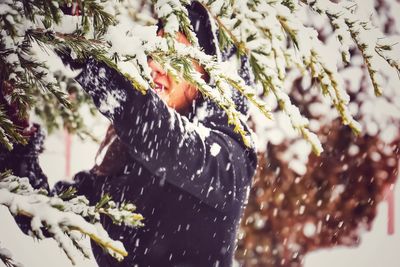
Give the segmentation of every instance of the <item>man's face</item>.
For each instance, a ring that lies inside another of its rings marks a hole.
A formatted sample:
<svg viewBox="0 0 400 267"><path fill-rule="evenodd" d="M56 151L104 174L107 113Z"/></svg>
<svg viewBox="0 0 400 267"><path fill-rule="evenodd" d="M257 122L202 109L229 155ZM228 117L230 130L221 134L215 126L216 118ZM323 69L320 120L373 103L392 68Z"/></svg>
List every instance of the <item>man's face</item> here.
<svg viewBox="0 0 400 267"><path fill-rule="evenodd" d="M160 64L150 58L148 62L150 68L152 69L152 74L153 80L156 86L155 90L163 101L169 106L173 108L179 112L184 112L190 106L192 102L198 94L198 90L188 82L182 79L177 81L162 68ZM178 32L177 37L177 41L186 45L190 45L190 43L187 39L182 33ZM194 62L193 63L194 68L199 72L203 74L206 72L204 70L198 63ZM162 32L158 35L162 35Z"/></svg>

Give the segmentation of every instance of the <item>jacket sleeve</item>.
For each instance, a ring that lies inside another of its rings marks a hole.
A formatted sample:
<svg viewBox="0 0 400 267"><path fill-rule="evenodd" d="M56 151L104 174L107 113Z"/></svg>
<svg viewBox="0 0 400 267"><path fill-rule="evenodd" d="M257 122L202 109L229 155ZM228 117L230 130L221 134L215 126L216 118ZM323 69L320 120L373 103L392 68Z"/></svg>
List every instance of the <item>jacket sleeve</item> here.
<svg viewBox="0 0 400 267"><path fill-rule="evenodd" d="M228 210L234 206L242 205L246 198L257 163L256 155L253 148L246 148L242 143L239 137L233 132L233 128L227 125L226 117L215 115L208 118L206 123L195 124L169 107L151 90L144 95L134 88L132 84L125 77L103 63L93 60L89 60L84 69L76 79L87 93L91 95L95 104L101 113L107 117L112 123L120 140L126 145L133 158L141 163L151 172L163 181L170 183L190 193L209 205L222 211Z"/></svg>

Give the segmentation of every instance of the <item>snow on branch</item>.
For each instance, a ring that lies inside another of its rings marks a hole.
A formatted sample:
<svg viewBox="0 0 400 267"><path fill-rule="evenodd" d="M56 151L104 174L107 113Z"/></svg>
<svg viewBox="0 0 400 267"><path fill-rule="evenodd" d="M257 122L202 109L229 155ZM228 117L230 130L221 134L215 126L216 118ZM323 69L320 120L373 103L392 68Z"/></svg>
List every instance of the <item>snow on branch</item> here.
<svg viewBox="0 0 400 267"><path fill-rule="evenodd" d="M193 31L193 28L191 24L189 19L187 10L184 5L187 5L192 1L188 0L153 0L156 14L157 14L158 18L162 20L163 24L163 29L166 34L168 39L171 41L175 36L178 31L182 31L188 39L193 45L198 46L198 41L196 35ZM169 44L172 45L172 43Z"/></svg>
<svg viewBox="0 0 400 267"><path fill-rule="evenodd" d="M316 31L306 27L301 23L299 19L293 17L288 14L288 10L284 7L278 9L279 13L278 18L283 28L288 34L297 47L306 68L310 70L311 76L319 81L323 94L329 96L332 103L340 115L344 124L349 126L355 133L359 133L361 131L361 127L358 122L353 119L348 109L348 106L350 98L344 88L342 80L337 71L337 66L334 65L325 60L323 46L322 42L318 39Z"/></svg>
<svg viewBox="0 0 400 267"><path fill-rule="evenodd" d="M69 16L65 16L62 10L67 4L64 0L52 1L34 1L30 0L18 1L6 0L1 2L0 11L0 68L1 72L0 81L2 89L11 88L7 90L2 90L2 95L8 103L0 103L0 143L10 150L13 148L12 143L22 143L26 141L15 127L10 126L4 116L7 105L13 106L18 112L18 118L26 118L32 108L39 116L49 112L40 103L46 103L46 108L57 110L60 103L66 109L72 108L66 91L62 90L59 82L55 77L53 72L49 70L45 60L36 54L33 46L37 45L44 50L49 48L62 52L68 50L74 54L79 61L90 53L107 62L112 62L104 56L104 46L97 38L115 21L109 13L105 12L104 7L93 0L78 2L82 11L81 20L71 20ZM83 37L89 32L95 36L95 40ZM54 101L58 105L51 105Z"/></svg>
<svg viewBox="0 0 400 267"><path fill-rule="evenodd" d="M378 67L379 65L378 57L382 57L387 63L399 72L400 70L400 65L398 60L392 58L385 53L385 51L391 51L393 45L382 44L385 38L384 34L376 27L371 22L370 18L364 18L357 10L357 3L344 1L337 3L332 2L328 0L302 0L302 2L306 3L315 11L321 14L325 14L328 18L333 26L336 35L342 46L341 47L344 62L348 63L350 59L350 55L349 50L354 42L362 55L370 76L375 93L378 96L382 94L382 79L380 76Z"/></svg>
<svg viewBox="0 0 400 267"><path fill-rule="evenodd" d="M0 245L0 260L4 263L6 267L22 267L24 266L20 263L14 260L13 257L12 253L7 249L1 246L1 242Z"/></svg>
<svg viewBox="0 0 400 267"><path fill-rule="evenodd" d="M292 105L284 89L283 84L287 70L297 68L303 73L307 69L311 76L319 82L323 94L328 96L341 117L344 124L349 126L355 133L359 133L361 129L360 125L352 116L348 108L350 98L344 88L344 82L339 74L336 62L329 62L324 45L318 38L318 34L314 28L304 25L297 12L300 7L300 2L283 0L279 1L243 1L227 2L219 0L201 1L212 15L219 29L219 39L221 48L235 46L240 57L244 55L250 58L250 62L257 84L263 88L264 95L268 95L272 92L276 99L280 108L290 117L293 127L299 130L305 139L311 142L314 152L318 153L322 152L320 143L308 129L308 121L300 115L297 107ZM354 12L353 2L342 1L337 3L327 0L300 1L319 13L326 14L330 20L336 35L341 44L337 51L342 54L343 61L347 63L351 59L349 50L355 43L363 57L377 95L382 94L379 70L379 63L376 58L380 56L388 62L388 64L399 71L399 60L387 53L394 46L385 42L384 35L367 20L361 18L358 12ZM287 43L287 36L291 42Z"/></svg>
<svg viewBox="0 0 400 267"><path fill-rule="evenodd" d="M196 86L203 95L213 101L227 114L228 122L234 126L234 130L241 135L245 144L250 145L248 138L248 134L244 129L240 119L241 115L230 96L230 85L237 89L252 102L257 104L263 114L270 118L269 112L265 104L258 100L252 89L246 86L244 80L239 76L232 78L223 73L215 57L206 54L197 48L192 46L187 46L178 42L174 38L169 40L156 35L156 28L137 26L129 31L128 35L115 31L107 36L108 40L115 44L112 51L120 54L117 65L120 69L128 71L131 76L141 83L144 88L148 88L153 87L153 83L147 63L147 58L149 57L161 64L166 71L177 80L183 79ZM209 76L214 82L215 88L206 83L199 72L195 70L192 63L194 60L202 66ZM116 42L123 38L127 41L123 42ZM123 44L127 42L130 43L128 47Z"/></svg>
<svg viewBox="0 0 400 267"><path fill-rule="evenodd" d="M298 130L306 140L310 142L315 153L319 155L322 151L322 146L316 135L308 129L308 120L301 115L297 107L292 104L289 97L285 92L283 84L290 54L285 52L286 48L285 40L279 18L276 8L264 2L248 1L240 1L230 9L232 13L226 12L213 14L214 18L219 26L220 32L220 41L225 45L230 43L235 46L239 53L249 57L251 66L256 80L262 87L266 96L272 92L276 99L281 109L287 114L291 121L294 128ZM214 7L221 3L218 1L213 1L209 7L206 2L202 4L211 12L219 9Z"/></svg>
<svg viewBox="0 0 400 267"><path fill-rule="evenodd" d="M75 191L71 188L65 191L58 196L48 196L46 191L33 189L29 182L28 178L23 178L17 177L7 172L0 175L0 205L6 206L14 216L20 215L31 218L30 226L32 235L39 239L44 239L47 235L54 239L63 250L74 265L79 252L85 257L90 257L90 249L83 244L82 236L88 236L100 246L104 248L107 252L118 260L122 260L128 254L122 243L111 239L106 231L100 223L100 213L108 216L118 225L123 224L130 227L138 227L142 226L141 220L144 218L139 214L134 213L135 205L126 202L119 207L106 195L99 201L96 206L89 206L89 201L83 196L75 196Z"/></svg>

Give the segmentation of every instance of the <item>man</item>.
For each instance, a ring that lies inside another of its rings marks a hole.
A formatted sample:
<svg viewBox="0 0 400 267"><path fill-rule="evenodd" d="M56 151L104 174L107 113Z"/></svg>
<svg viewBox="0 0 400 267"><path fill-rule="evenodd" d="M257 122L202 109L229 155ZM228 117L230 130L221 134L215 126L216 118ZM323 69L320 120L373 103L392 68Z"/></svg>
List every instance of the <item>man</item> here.
<svg viewBox="0 0 400 267"><path fill-rule="evenodd" d="M111 223L108 218L104 218L103 223L113 238L119 238L125 245L129 254L128 258L118 264L110 257L102 253L100 248L94 246L94 252L99 266L179 267L205 267L212 266L227 267L232 265L237 231L242 211L256 166L256 157L253 149L246 148L241 139L228 124L224 112L207 100L203 99L199 93L185 81L175 82L155 61L149 61L154 81L158 87L158 92L149 90L147 94L143 95L132 87L131 83L115 71L98 62L90 60L76 79L93 98L96 105L100 108L110 94L122 96L114 111L100 111L111 120L118 141L123 148L115 150L128 152L125 160L120 158L121 153L107 153L108 158L113 158L124 163L118 168L114 168L105 175L96 175L94 171L78 174L75 179L80 193L90 194L91 200L96 201L104 191L110 193L116 201L133 201L144 218L145 227L138 229L122 228ZM193 25L201 25L197 32L200 44L206 53L213 54L217 48L209 44L213 40L207 12L196 2L189 9L189 14ZM202 119L197 114L198 106L206 107L206 116ZM177 37L179 41L189 45L183 34L179 33ZM197 64L193 63L198 71L205 72ZM197 120L201 121L199 125L192 123Z"/></svg>
<svg viewBox="0 0 400 267"><path fill-rule="evenodd" d="M186 81L175 82L156 62L150 60L149 65L152 70L153 79L157 86L156 91L149 90L144 96L134 88L131 83L115 70L92 59L88 59L76 79L92 98L99 111L109 119L112 125L108 132L108 141L102 145L106 150L106 156L92 170L78 173L73 180L79 194L85 194L93 204L105 193L110 194L116 202L123 201L133 202L144 217L144 227L134 229L114 225L107 216L102 218L102 222L111 237L123 242L129 254L125 260L119 263L105 253L93 242L94 256L100 267L114 266L163 267L232 267L237 230L257 163L256 155L254 149L245 147L240 136L233 131L233 127L228 125L226 114L207 99L203 99L200 93ZM211 28L207 12L195 1L189 8L189 14L193 25L200 24L197 34L201 45L206 53L215 54L216 42L212 37ZM110 95L114 97L114 104L112 109L106 105ZM177 37L179 41L189 44L184 36L180 32ZM59 191L66 187L66 183L59 183L54 190ZM205 72L198 64L194 63L198 72ZM198 113L199 107L203 112Z"/></svg>

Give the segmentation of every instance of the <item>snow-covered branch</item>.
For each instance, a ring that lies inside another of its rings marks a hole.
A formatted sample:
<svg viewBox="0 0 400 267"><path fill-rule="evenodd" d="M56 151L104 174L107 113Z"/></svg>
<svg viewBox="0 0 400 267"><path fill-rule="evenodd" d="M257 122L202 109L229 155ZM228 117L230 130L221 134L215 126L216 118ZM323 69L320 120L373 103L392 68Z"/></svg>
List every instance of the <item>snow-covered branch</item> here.
<svg viewBox="0 0 400 267"><path fill-rule="evenodd" d="M0 245L0 260L4 263L6 267L22 267L24 266L20 263L14 260L13 257L12 253L6 248L2 247L1 242Z"/></svg>
<svg viewBox="0 0 400 267"><path fill-rule="evenodd" d="M343 54L344 61L347 63L350 59L349 49L355 43L358 49L361 53L363 57L371 79L374 90L376 95L382 95L382 79L379 73L379 62L378 57L384 58L388 63L390 65L399 71L399 61L384 55L386 51L390 51L393 47L390 45L382 45L380 39L384 39L385 35L375 26L371 22L370 17L364 18L357 10L357 3L343 1L338 3L335 3L328 0L320 0L316 1L312 0L303 0L303 2L307 3L312 9L321 14L325 14L329 19L334 28L334 31L341 44L341 50Z"/></svg>
<svg viewBox="0 0 400 267"><path fill-rule="evenodd" d="M288 114L294 127L298 129L306 139L310 132L305 119L300 116L296 106L290 109L285 108L291 106L290 102L286 104L281 104L284 99L289 100L283 86L287 70L297 68L303 73L303 69L308 69L311 76L319 82L323 94L329 97L332 103L342 118L343 123L350 126L355 133L359 133L361 128L358 122L354 120L348 108L350 98L344 88L344 82L338 72L338 66L336 62L330 62L327 56L325 45L318 39L318 34L314 28L305 25L298 15L298 11L301 7L297 1L237 1L232 3L217 0L213 1L202 1L203 5L209 10L219 28L219 34L221 46L234 45L240 54L248 55L257 82L263 89L266 96L272 91L280 107ZM391 50L392 45L384 45L381 37L385 36L367 20L363 19L359 12L354 12L354 7L348 6L352 3L343 1L338 4L327 0L302 1L318 13L326 14L330 20L338 40L342 45L337 48L346 64L350 59L350 50L355 44L363 56L377 95L381 94L381 87L380 75L378 71L379 63L376 58L381 56L394 68L398 70L398 60L386 52ZM320 144L316 138L312 138L314 151L319 153ZM292 44L288 43L286 36L291 40Z"/></svg>
<svg viewBox="0 0 400 267"><path fill-rule="evenodd" d="M198 46L198 42L196 34L193 32L193 28L191 24L189 19L187 10L184 5L187 5L192 1L188 0L165 0L159 1L153 0L156 14L163 22L163 28L169 40L170 41L174 39L177 32L182 31L188 39L193 45ZM173 43L170 43L170 47L173 48Z"/></svg>
<svg viewBox="0 0 400 267"><path fill-rule="evenodd" d="M31 218L30 228L33 236L39 239L43 239L47 235L54 239L64 251L74 265L78 251L85 257L90 257L90 249L85 246L82 241L82 236L88 236L95 242L106 250L111 255L121 261L127 254L122 242L113 240L109 237L107 232L99 222L100 214L104 214L112 219L114 223L134 227L142 226L141 220L143 219L141 215L133 212L135 210L135 206L131 204L123 204L119 207L106 196L95 206L90 206L88 200L83 196L75 196L74 191L70 189L57 196L47 196L43 190L36 190L31 187L27 178L20 178L7 173L3 173L0 182L0 205L6 206L14 216L20 215Z"/></svg>
<svg viewBox="0 0 400 267"><path fill-rule="evenodd" d="M24 143L21 133L15 127L9 126L3 117L10 116L5 111L10 105L17 109L19 118L26 118L32 108L39 116L48 113L49 109L57 110L60 104L66 109L72 109L67 92L61 89L59 82L55 77L53 72L49 70L45 60L39 57L35 51L36 45L45 50L49 48L64 51L68 48L80 59L86 56L89 51L101 58L105 59L103 47L98 41L85 38L84 34L90 31L92 35L98 37L111 25L115 22L112 16L106 12L102 6L95 1L79 1L81 8L85 10L81 17L81 21L71 19L63 14L62 9L66 7L66 1L17 1L7 0L0 3L0 71L0 82L2 88L11 88L7 90L2 90L2 95L7 103L0 102L0 143L11 150L13 143Z"/></svg>

